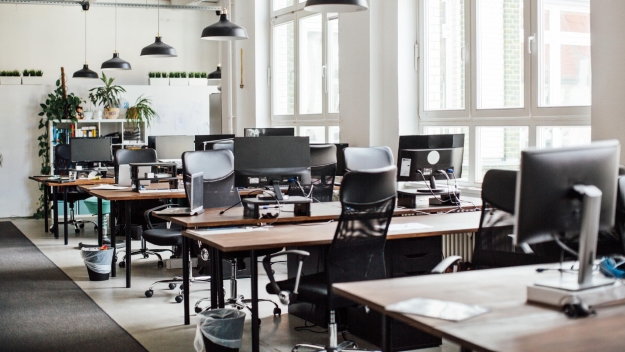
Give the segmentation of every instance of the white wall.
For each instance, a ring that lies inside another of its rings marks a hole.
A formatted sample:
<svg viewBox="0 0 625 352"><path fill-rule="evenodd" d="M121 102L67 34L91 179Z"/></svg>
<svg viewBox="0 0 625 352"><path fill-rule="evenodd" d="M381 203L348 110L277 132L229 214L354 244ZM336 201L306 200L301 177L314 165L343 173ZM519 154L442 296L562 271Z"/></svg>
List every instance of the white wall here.
<svg viewBox="0 0 625 352"><path fill-rule="evenodd" d="M622 62L625 55L625 42L622 38L622 34L625 30L625 21L622 20L625 13L625 1L619 0L595 0L590 3L591 24L592 86L592 103L591 114L592 140L618 139L623 147L625 143L625 67ZM621 150L621 164L625 164L625 153Z"/></svg>

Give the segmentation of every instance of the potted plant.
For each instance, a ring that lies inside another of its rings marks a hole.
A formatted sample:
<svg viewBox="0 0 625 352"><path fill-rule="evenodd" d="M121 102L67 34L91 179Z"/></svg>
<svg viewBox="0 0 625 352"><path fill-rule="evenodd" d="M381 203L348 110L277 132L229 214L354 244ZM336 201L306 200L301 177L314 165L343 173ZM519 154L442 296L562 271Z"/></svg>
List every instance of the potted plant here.
<svg viewBox="0 0 625 352"><path fill-rule="evenodd" d="M188 81L187 77L186 72L172 72L174 73L170 73L170 85L175 86L185 86L189 84Z"/></svg>
<svg viewBox="0 0 625 352"><path fill-rule="evenodd" d="M169 84L169 80L167 76L167 73L163 72L164 73L158 72L150 72L149 75L149 84L155 86L168 86Z"/></svg>
<svg viewBox="0 0 625 352"><path fill-rule="evenodd" d="M136 99L135 105L127 109L126 114L126 118L129 123L134 127L138 127L141 123L145 122L148 127L150 126L152 121L159 117L151 105L152 103L150 99L146 98L142 95Z"/></svg>
<svg viewBox="0 0 625 352"><path fill-rule="evenodd" d="M34 70L30 69L32 70L24 70L22 76L22 84L25 85L39 85L43 84L43 71L39 70Z"/></svg>
<svg viewBox="0 0 625 352"><path fill-rule="evenodd" d="M207 81L206 77L201 77L201 73L199 72L190 72L189 75L189 85L192 86L205 86L207 85Z"/></svg>
<svg viewBox="0 0 625 352"><path fill-rule="evenodd" d="M4 71L0 72L0 84L5 85L21 85L21 78L20 73L17 69L12 71Z"/></svg>
<svg viewBox="0 0 625 352"><path fill-rule="evenodd" d="M97 106L99 104L103 105L105 118L110 119L115 119L119 117L119 101L121 92L126 92L124 88L117 85L113 85L114 78L107 79L106 75L103 72L101 80L104 82L104 86L90 89L89 97L92 103Z"/></svg>

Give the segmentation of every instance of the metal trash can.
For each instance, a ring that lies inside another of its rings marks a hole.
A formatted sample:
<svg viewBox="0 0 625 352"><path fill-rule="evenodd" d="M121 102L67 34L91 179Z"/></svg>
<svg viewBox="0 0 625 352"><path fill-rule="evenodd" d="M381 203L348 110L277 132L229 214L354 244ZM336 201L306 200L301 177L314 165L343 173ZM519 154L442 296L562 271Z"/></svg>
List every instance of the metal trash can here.
<svg viewBox="0 0 625 352"><path fill-rule="evenodd" d="M217 309L215 310L208 310L197 314L198 320L198 324L194 346L198 352L208 351L213 352L237 352L241 346L244 322L245 320L245 313L235 309Z"/></svg>

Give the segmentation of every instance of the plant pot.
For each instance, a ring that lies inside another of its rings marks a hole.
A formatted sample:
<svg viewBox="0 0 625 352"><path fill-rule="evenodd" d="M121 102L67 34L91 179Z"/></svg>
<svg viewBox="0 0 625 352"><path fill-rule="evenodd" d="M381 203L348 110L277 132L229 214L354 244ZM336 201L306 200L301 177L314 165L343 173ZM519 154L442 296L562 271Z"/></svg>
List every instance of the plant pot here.
<svg viewBox="0 0 625 352"><path fill-rule="evenodd" d="M41 76L24 76L26 77L22 77L22 85L42 85L43 83L43 77Z"/></svg>
<svg viewBox="0 0 625 352"><path fill-rule="evenodd" d="M120 109L118 108L105 108L104 111L104 117L107 119L117 119L120 115Z"/></svg>
<svg viewBox="0 0 625 352"><path fill-rule="evenodd" d="M207 81L209 81L205 78L189 78L189 86L207 86Z"/></svg>
<svg viewBox="0 0 625 352"><path fill-rule="evenodd" d="M166 86L170 85L170 83L169 78L149 78L149 84L152 86Z"/></svg>
<svg viewBox="0 0 625 352"><path fill-rule="evenodd" d="M189 81L188 78L170 78L170 85L173 86L187 86L189 85Z"/></svg>
<svg viewBox="0 0 625 352"><path fill-rule="evenodd" d="M87 120L92 120L94 115L94 112L92 111L85 111L83 112L84 116L84 119Z"/></svg>
<svg viewBox="0 0 625 352"><path fill-rule="evenodd" d="M16 76L18 77L13 76L11 77L0 77L0 84L3 85L21 85L21 81L22 77Z"/></svg>

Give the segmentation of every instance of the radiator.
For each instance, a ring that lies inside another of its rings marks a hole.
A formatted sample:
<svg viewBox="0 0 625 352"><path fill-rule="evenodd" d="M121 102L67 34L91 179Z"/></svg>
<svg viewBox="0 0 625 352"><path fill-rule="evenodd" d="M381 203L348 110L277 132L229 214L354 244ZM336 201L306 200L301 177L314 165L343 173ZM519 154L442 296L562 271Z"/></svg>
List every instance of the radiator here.
<svg viewBox="0 0 625 352"><path fill-rule="evenodd" d="M475 238L474 233L461 233L457 234L443 235L442 240L443 255L445 258L453 255L457 255L462 257L462 261L466 261L471 262L472 260L473 249L475 244Z"/></svg>

